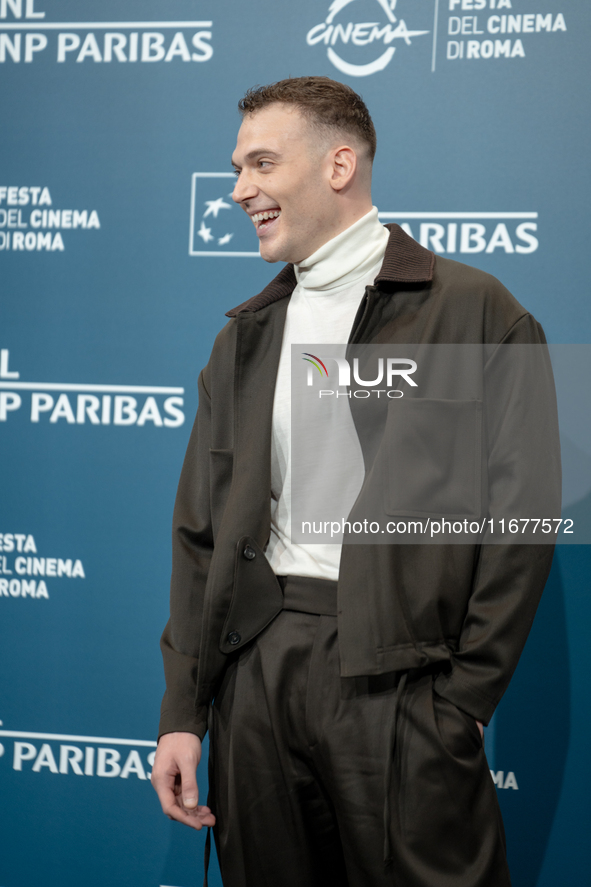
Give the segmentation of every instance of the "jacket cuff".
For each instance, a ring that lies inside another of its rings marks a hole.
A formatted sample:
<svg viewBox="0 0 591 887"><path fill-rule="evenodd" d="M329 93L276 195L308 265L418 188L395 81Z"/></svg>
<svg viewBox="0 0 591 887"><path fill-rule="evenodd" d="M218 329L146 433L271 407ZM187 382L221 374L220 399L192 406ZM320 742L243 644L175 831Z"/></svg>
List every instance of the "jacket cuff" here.
<svg viewBox="0 0 591 887"><path fill-rule="evenodd" d="M452 672L448 674L439 674L434 683L434 688L437 693L457 707L481 722L487 726L498 704L492 701L477 690L465 683Z"/></svg>
<svg viewBox="0 0 591 887"><path fill-rule="evenodd" d="M173 732L186 732L196 734L201 741L206 734L208 723L208 712L206 707L198 711L194 709L190 710L168 710L162 711L158 731L158 741L162 735Z"/></svg>

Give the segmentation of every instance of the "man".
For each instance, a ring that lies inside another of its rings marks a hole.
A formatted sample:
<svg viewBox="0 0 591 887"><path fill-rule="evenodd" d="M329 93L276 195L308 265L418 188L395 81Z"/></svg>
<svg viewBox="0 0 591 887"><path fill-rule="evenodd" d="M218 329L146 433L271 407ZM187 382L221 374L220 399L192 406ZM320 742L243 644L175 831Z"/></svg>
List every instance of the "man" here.
<svg viewBox="0 0 591 887"><path fill-rule="evenodd" d="M264 260L288 263L262 293L232 309L199 382L199 408L180 481L174 519L171 617L161 640L167 681L153 781L166 815L192 827L213 826L225 887L336 885L352 887L497 887L509 884L501 817L483 749L482 732L511 679L551 565L552 545L403 545L295 543L291 537L290 347L292 343L526 345L544 343L541 327L493 277L428 252L396 226L382 227L371 199L371 169L377 139L364 102L348 87L320 76L291 79L250 91L241 102L242 121L232 162L238 175L233 197L252 218ZM366 466L335 460L343 484L355 475L344 498L351 505L373 476L365 447ZM210 730L210 807L199 806L195 775L206 730ZM544 467L551 486L559 471L552 459ZM490 502L502 481L490 477Z"/></svg>

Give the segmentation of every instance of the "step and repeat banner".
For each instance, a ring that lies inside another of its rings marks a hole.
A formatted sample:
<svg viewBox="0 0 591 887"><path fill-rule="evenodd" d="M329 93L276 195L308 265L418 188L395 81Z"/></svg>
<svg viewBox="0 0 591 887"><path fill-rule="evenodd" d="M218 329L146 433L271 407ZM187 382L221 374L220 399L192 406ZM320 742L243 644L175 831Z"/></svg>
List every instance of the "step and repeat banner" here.
<svg viewBox="0 0 591 887"><path fill-rule="evenodd" d="M373 198L385 222L393 221L436 252L495 274L540 321L552 343L591 343L588 273L589 97L588 56L591 10L586 0L220 0L0 0L0 620L2 672L0 710L0 887L194 887L201 883L204 837L164 818L149 782L163 682L158 640L167 617L171 517L176 485L197 402L197 380L227 310L259 291L279 269L258 258L256 237L245 214L232 202L231 156L239 123L236 103L248 87L291 76L320 73L348 83L364 96L379 133ZM583 882L587 873L589 695L582 679L588 672L591 556L587 545L560 546L533 630L512 685L487 731L487 755L504 814L514 887L552 887ZM591 441L574 441L582 478L591 476ZM591 482L571 488L569 506L588 508ZM221 884L214 862L210 883Z"/></svg>

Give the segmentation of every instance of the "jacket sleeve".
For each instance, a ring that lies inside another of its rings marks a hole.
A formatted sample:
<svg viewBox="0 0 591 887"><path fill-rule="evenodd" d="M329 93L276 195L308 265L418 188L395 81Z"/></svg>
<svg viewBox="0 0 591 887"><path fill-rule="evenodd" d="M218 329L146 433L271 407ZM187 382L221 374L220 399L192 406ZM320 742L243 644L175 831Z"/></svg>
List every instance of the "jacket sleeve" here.
<svg viewBox="0 0 591 887"><path fill-rule="evenodd" d="M561 496L561 474L557 411L552 372L543 331L531 315L524 315L511 329L490 361L496 390L495 401L488 419L489 515L495 518L497 533L499 519L505 517L505 527L511 518L553 518L560 514ZM488 723L512 676L528 636L538 604L550 571L554 548L554 533L535 536L549 541L543 544L518 544L508 540L519 538L506 532L501 543L490 542L480 545L475 565L473 585L461 632L459 646L452 658L452 671L436 678L435 688L438 693L483 723ZM528 346L515 349L504 345Z"/></svg>
<svg viewBox="0 0 591 887"><path fill-rule="evenodd" d="M180 731L193 733L203 738L207 729L207 707L196 708L196 685L205 587L213 551L213 539L209 487L209 457L211 418L211 399L206 387L207 368L199 376L199 406L189 442L180 478L173 515L173 546L170 600L170 618L163 632L160 644L164 662L166 689L162 702L159 737L165 733Z"/></svg>

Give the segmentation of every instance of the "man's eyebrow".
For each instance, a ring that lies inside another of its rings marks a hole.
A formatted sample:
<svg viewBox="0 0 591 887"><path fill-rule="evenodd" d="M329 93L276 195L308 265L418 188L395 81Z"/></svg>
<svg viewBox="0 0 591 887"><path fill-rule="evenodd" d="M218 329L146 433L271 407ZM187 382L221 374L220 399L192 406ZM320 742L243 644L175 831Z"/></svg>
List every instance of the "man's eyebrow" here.
<svg viewBox="0 0 591 887"><path fill-rule="evenodd" d="M279 153L269 149L261 148L259 149L254 149L245 156L245 160L253 160L261 156L268 156L277 158L281 156ZM231 164L235 169L239 168L237 163L231 158Z"/></svg>

